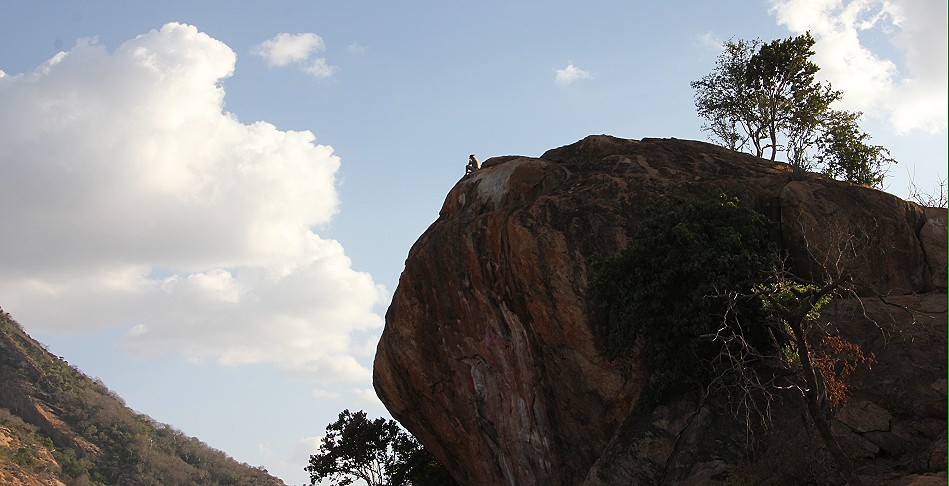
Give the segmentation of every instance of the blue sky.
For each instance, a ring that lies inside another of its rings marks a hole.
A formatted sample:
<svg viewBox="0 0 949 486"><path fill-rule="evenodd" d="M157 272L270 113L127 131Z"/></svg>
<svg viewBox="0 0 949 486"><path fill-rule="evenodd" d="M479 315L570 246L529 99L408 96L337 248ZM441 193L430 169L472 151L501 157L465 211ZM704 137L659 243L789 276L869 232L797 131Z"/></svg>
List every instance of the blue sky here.
<svg viewBox="0 0 949 486"><path fill-rule="evenodd" d="M812 31L822 76L847 93L842 108L865 112L863 127L901 163L892 167L887 190L905 197L910 180L926 191L947 177L946 2L797 0L698 2L400 2L319 1L273 2L28 2L0 0L0 228L0 304L52 351L108 385L136 409L297 485L308 481L303 469L323 430L344 407L385 414L372 392L369 370L384 315L410 246L436 217L446 193L463 174L467 156L533 155L601 132L625 138L668 137L704 140L689 83L712 70L721 42L733 37L772 39Z"/></svg>

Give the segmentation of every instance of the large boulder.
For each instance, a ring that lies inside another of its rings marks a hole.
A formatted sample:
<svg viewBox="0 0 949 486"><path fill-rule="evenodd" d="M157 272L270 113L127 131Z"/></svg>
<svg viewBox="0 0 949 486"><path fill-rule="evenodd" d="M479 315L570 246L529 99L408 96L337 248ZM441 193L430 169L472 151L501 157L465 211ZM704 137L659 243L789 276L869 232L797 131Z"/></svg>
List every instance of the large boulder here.
<svg viewBox="0 0 949 486"><path fill-rule="evenodd" d="M789 248L789 266L798 274L818 278L844 270L855 277L862 295L894 295L946 288L946 209L924 209L888 194L810 174L798 181L788 166L700 142L669 139L628 140L605 136L593 136L534 158L510 156L487 159L481 169L461 179L449 192L438 218L412 247L390 307L374 364L374 386L384 404L462 484L655 484L680 478L721 477L745 440L723 406L701 403L701 398L685 395L644 416L635 412L646 375L635 359L611 361L603 352L602 331L591 315L587 292L590 259L614 254L626 246L652 200L707 197L723 192L777 221L774 239ZM710 451L717 444L730 444L717 459ZM943 293L941 332L945 343L945 298ZM698 424L709 425L708 434L693 428Z"/></svg>

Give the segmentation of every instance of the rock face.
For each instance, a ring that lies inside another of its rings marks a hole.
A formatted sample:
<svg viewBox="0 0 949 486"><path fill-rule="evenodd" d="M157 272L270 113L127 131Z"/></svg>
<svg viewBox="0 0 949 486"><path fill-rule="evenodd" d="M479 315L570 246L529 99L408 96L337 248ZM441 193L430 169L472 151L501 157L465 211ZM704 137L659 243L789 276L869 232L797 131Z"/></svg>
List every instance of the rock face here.
<svg viewBox="0 0 949 486"><path fill-rule="evenodd" d="M645 414L636 408L647 375L635 361L609 360L604 354L598 324L591 319L587 291L590 258L615 254L627 246L648 202L659 198L712 196L722 191L781 223L775 238L789 251L789 264L797 274L819 278L833 265L846 264L869 311L856 314L852 302L840 302L841 327L879 356L872 373L854 375L856 402L834 426L872 455L919 466L909 472L945 471L946 377L946 209L925 209L885 193L812 175L795 181L788 166L729 151L707 143L669 139L628 140L594 135L577 143L548 151L539 158L503 157L488 159L480 170L463 178L448 194L439 217L412 247L387 316L374 367L374 388L393 416L409 429L462 484L652 484L686 482L701 484L724 479L746 456L744 427L721 405L686 394ZM806 451L813 433L801 438L800 405L782 405L797 422L788 425ZM754 467L782 456L763 443L747 474L762 478ZM889 382L910 404L886 393L870 391ZM880 475L879 459L861 469ZM766 473L794 467L778 464L765 467ZM922 350L913 342L931 343ZM776 419L774 437L782 424Z"/></svg>

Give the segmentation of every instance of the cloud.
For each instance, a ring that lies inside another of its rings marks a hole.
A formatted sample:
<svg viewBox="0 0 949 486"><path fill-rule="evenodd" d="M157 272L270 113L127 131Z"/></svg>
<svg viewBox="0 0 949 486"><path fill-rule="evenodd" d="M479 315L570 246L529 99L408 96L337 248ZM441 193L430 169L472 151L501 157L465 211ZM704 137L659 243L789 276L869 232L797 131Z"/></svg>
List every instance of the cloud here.
<svg viewBox="0 0 949 486"><path fill-rule="evenodd" d="M715 33L710 31L693 38L693 44L698 47L705 49L709 49L722 52L725 41L717 36Z"/></svg>
<svg viewBox="0 0 949 486"><path fill-rule="evenodd" d="M588 79L592 77L588 72L576 67L571 63L563 69L555 69L556 76L555 77L555 83L559 85L568 85L576 81L584 79Z"/></svg>
<svg viewBox="0 0 949 486"><path fill-rule="evenodd" d="M288 471L301 470L301 465L308 465L311 456L318 454L323 443L324 436L315 437L311 436L297 440L291 457L283 460L279 462L282 468Z"/></svg>
<svg viewBox="0 0 949 486"><path fill-rule="evenodd" d="M821 68L820 75L831 82L835 88L845 91L843 106L848 109L863 111L869 115L887 118L898 134L917 130L933 133L945 131L947 127L947 9L946 3L924 4L910 0L771 0L771 11L780 23L795 33L811 32L817 41L814 60ZM879 46L870 47L861 34L880 35L889 42L893 54L883 54Z"/></svg>
<svg viewBox="0 0 949 486"><path fill-rule="evenodd" d="M303 67L303 71L318 78L327 78L333 75L335 69L331 66L329 66L324 58L318 58Z"/></svg>
<svg viewBox="0 0 949 486"><path fill-rule="evenodd" d="M296 450L295 457L302 457L306 460L295 463L298 464L303 464L308 462L309 456L318 453L323 441L323 436L315 437L311 436L298 440L295 450Z"/></svg>
<svg viewBox="0 0 949 486"><path fill-rule="evenodd" d="M275 447L267 443L256 443L256 449L259 456L263 458L262 462L266 463L269 473L285 479L298 476L303 469L303 466L309 464L310 456L318 454L323 443L323 436L314 436L300 438L291 444L279 444Z"/></svg>
<svg viewBox="0 0 949 486"><path fill-rule="evenodd" d="M359 388L352 390L352 393L356 398L363 408L374 408L384 410L384 406L373 388Z"/></svg>
<svg viewBox="0 0 949 486"><path fill-rule="evenodd" d="M368 52L369 48L363 45L357 43L349 44L346 49L348 53L355 55L360 55L364 54Z"/></svg>
<svg viewBox="0 0 949 486"><path fill-rule="evenodd" d="M231 48L188 25L172 23L127 41L111 53L93 40L80 40L73 49L58 54L29 73L0 77L0 203L3 250L0 254L0 294L4 308L31 328L49 332L81 332L110 329L125 329L124 344L137 357L174 352L188 359L226 364L269 363L284 371L317 380L365 382L371 372L354 358L363 351L362 336L378 331L383 321L374 309L386 300L385 291L368 274L354 270L340 243L322 237L313 230L331 222L339 207L334 178L341 162L330 146L317 144L310 131L282 131L267 122L245 124L223 109L225 93L220 81L233 73L236 58Z"/></svg>
<svg viewBox="0 0 949 486"><path fill-rule="evenodd" d="M318 401L334 401L339 400L343 396L338 392L320 389L316 389L311 392L312 397Z"/></svg>
<svg viewBox="0 0 949 486"><path fill-rule="evenodd" d="M269 66L276 67L284 67L294 63L300 65L303 71L318 78L326 78L332 76L334 68L328 65L325 58L312 58L313 54L325 50L325 45L323 40L319 35L312 33L290 34L286 33L280 33L271 39L264 41L253 48L252 52L262 57Z"/></svg>
<svg viewBox="0 0 949 486"><path fill-rule="evenodd" d="M260 43L254 48L254 52L264 58L268 65L280 67L293 63L305 61L315 52L325 50L325 45L321 37L313 33L292 34L280 33L273 38Z"/></svg>

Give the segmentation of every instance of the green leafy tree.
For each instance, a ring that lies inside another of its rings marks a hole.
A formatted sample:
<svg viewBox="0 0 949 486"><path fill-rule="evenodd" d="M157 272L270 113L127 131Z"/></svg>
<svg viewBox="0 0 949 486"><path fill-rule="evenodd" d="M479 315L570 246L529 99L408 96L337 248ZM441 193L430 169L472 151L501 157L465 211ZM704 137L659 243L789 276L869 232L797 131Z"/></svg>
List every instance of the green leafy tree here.
<svg viewBox="0 0 949 486"><path fill-rule="evenodd" d="M386 484L387 477L386 471L397 460L391 446L399 433L399 426L395 421L378 418L370 421L362 410L352 414L348 409L341 412L337 421L327 426L325 435L318 454L311 456L309 466L305 468L310 474L312 484L316 484L324 479L331 479L334 485L344 486L351 484L357 479L364 480L368 486L380 486Z"/></svg>
<svg viewBox="0 0 949 486"><path fill-rule="evenodd" d="M309 464L305 469L310 475L311 484L315 485L328 478L334 486L347 486L360 479L370 486L408 486L435 486L455 484L447 472L416 439L403 430L395 421L382 418L368 419L365 411L351 412L347 409L340 413L337 421L327 426L325 435L318 454L310 456Z"/></svg>
<svg viewBox="0 0 949 486"><path fill-rule="evenodd" d="M884 146L868 144L869 136L860 130L858 124L858 114L837 111L837 115L824 125L823 135L817 142L820 149L817 159L827 174L833 177L874 187L882 186L886 165L896 162Z"/></svg>
<svg viewBox="0 0 949 486"><path fill-rule="evenodd" d="M696 105L698 115L706 120L703 130L709 132L712 140L735 151L750 151L760 158L765 151L761 145L763 126L756 114L755 98L752 94L747 72L751 57L761 44L758 40L738 40L725 43L723 52L716 61L716 69L701 79L692 83L692 88L697 90Z"/></svg>
<svg viewBox="0 0 949 486"><path fill-rule="evenodd" d="M800 150L812 144L811 137L830 110L830 104L842 97L842 93L831 89L830 85L817 82L814 77L820 68L808 59L812 54L813 38L809 34L771 42L760 46L757 52L750 56L746 72L746 79L755 109L754 115L761 126L759 135L765 141L758 146L770 150L770 159L774 161L779 150L786 149L791 160L801 157ZM781 144L781 134L787 135L788 141L786 145Z"/></svg>
<svg viewBox="0 0 949 486"><path fill-rule="evenodd" d="M436 486L449 486L458 484L451 477L443 466L410 434L402 433L396 439L392 445L398 459L390 469L391 485Z"/></svg>
<svg viewBox="0 0 949 486"><path fill-rule="evenodd" d="M815 42L810 33L764 43L759 40L726 42L713 72L690 84L695 90L695 103L698 115L706 120L703 129L709 133L711 140L733 150L750 152L759 157L767 156L773 161L782 151L794 167L802 171L817 168L834 177L869 186L881 186L887 164L895 162L884 147L869 144L869 136L860 130L858 124L861 113L836 110L831 105L843 97L843 93L832 89L830 83L820 83L815 77L820 68L810 60Z"/></svg>

